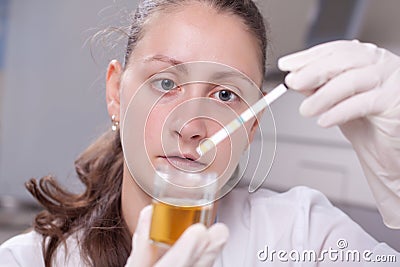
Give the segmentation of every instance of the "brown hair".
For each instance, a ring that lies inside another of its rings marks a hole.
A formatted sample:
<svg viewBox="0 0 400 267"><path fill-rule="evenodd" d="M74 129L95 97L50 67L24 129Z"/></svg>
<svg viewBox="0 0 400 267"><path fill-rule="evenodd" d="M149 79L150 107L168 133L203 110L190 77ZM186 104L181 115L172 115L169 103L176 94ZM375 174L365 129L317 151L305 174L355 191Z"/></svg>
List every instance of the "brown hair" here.
<svg viewBox="0 0 400 267"><path fill-rule="evenodd" d="M75 162L76 173L81 181L85 186L84 192L80 194L70 192L62 188L52 176L42 177L38 183L34 178L25 184L29 191L43 206L45 210L38 214L34 223L34 229L43 236L42 248L46 267L51 266L57 248L62 244L66 245L66 238L77 232L81 255L87 265L96 266L124 266L131 250L131 237L121 211L121 194L123 171L123 155L119 131L114 132L109 131L104 134L83 152ZM133 15L125 57L125 66L129 63L129 59L134 50L135 46L145 31L145 23L151 15L169 8L178 7L190 2L201 2L209 5L219 12L226 12L238 16L259 41L262 68L265 72L266 50L266 32L262 16L253 1L249 0L143 0Z"/></svg>
<svg viewBox="0 0 400 267"><path fill-rule="evenodd" d="M68 236L77 231L79 236L81 253L86 263L95 266L124 266L131 249L131 237L122 217L120 200L122 183L123 159L121 143L118 132L108 131L82 153L75 162L76 173L86 188L82 194L73 194L61 188L52 176L43 177L39 183L33 178L25 185L30 192L46 209L37 215L34 226L35 231L43 235L43 247L45 266L51 266L52 257L58 246L66 240Z"/></svg>

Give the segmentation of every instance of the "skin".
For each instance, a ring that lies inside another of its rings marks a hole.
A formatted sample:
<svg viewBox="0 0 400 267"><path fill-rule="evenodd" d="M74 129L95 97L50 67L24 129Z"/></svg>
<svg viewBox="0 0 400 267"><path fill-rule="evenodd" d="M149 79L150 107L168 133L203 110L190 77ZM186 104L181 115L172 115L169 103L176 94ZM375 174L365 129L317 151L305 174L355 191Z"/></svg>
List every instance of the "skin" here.
<svg viewBox="0 0 400 267"><path fill-rule="evenodd" d="M110 117L116 114L116 119L120 120L126 110L128 102L142 83L146 81L148 77L178 62L207 61L216 62L231 66L245 74L260 86L263 76L259 58L260 54L256 38L249 32L238 17L230 14L220 13L201 3L193 3L176 10L154 14L146 23L144 35L137 44L132 54L125 71L117 60L111 61L108 67L106 78L106 94L107 106ZM215 98L214 91L205 86L198 86L197 90L186 90L166 104L157 104L147 120L146 137L147 149L150 161L155 164L164 164L162 156L163 152L160 140L161 128L159 121L163 121L172 109L184 101L197 97L208 97ZM199 142L203 139L209 137L221 127L216 124L205 120L198 119L181 126L171 124L167 126L168 142L179 142L179 146L184 153L193 154ZM135 182L125 164L124 166L122 192L122 213L131 233L134 233L140 211L147 205L151 204L151 199ZM229 144L223 141L218 147L218 152L212 168L220 169L227 165L226 159L230 152ZM251 142L257 127L257 120L252 120L245 125ZM194 111L199 107L193 107Z"/></svg>

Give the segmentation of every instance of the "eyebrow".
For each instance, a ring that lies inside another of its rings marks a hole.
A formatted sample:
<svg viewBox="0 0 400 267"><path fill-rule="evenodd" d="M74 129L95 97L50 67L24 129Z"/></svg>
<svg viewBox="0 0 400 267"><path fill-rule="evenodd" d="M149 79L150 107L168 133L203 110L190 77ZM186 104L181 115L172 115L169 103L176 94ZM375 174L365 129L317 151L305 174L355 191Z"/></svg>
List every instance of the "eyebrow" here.
<svg viewBox="0 0 400 267"><path fill-rule="evenodd" d="M183 64L184 62L178 60L164 55L153 55L155 56L151 56L144 59L144 62L150 62L157 61L167 63L172 66L176 66L177 69L182 72L187 73L188 73L187 68Z"/></svg>
<svg viewBox="0 0 400 267"><path fill-rule="evenodd" d="M183 61L180 61L171 57L164 55L160 54L156 54L158 55L150 56L144 59L144 62L150 62L157 61L166 63L172 66L176 66L179 72L180 71L186 73L184 74L188 74L188 71ZM242 75L238 75L238 72L234 71L225 71L223 72L219 72L213 75L212 80L216 80L226 78L232 77L233 78L238 78L246 82L251 86L256 86L258 89L258 85L246 76L241 73L240 74Z"/></svg>
<svg viewBox="0 0 400 267"><path fill-rule="evenodd" d="M222 72L218 72L212 76L216 80L224 78L238 78L248 83L252 86L256 86L256 84L250 79L244 75L235 71L226 71ZM241 75L238 75L239 74Z"/></svg>

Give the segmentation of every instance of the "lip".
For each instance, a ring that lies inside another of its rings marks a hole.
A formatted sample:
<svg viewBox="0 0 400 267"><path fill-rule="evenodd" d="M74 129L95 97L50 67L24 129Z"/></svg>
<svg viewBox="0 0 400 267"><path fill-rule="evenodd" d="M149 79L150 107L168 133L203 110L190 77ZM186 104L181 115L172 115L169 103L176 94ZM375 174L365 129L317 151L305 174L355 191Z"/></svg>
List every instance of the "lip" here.
<svg viewBox="0 0 400 267"><path fill-rule="evenodd" d="M192 171L196 171L204 169L207 166L204 163L197 161L192 157L189 155L187 155L183 157L181 156L160 156L160 158L161 158L167 162L175 167L183 170Z"/></svg>

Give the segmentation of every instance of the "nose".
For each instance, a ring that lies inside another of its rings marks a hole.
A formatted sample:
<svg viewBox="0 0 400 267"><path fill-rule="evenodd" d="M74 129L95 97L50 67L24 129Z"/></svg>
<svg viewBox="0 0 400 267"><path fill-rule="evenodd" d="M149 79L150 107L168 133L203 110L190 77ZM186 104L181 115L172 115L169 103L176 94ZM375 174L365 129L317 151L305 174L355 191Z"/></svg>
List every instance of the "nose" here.
<svg viewBox="0 0 400 267"><path fill-rule="evenodd" d="M185 143L195 143L197 144L202 140L207 137L207 128L206 123L204 118L194 118L183 125L182 127L177 133L182 141Z"/></svg>

